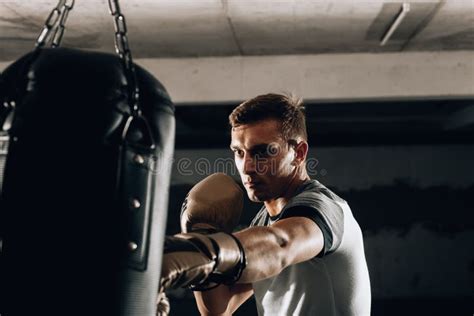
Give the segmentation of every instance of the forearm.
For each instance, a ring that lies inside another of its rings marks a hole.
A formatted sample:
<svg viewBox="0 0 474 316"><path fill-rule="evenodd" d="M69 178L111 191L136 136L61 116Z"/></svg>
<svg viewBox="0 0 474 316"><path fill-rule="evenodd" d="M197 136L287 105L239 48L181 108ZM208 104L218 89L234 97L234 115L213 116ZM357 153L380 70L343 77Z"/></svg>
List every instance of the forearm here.
<svg viewBox="0 0 474 316"><path fill-rule="evenodd" d="M201 292L195 290L194 294L199 311L202 316L229 316L237 310L239 306L247 300L253 293L253 289L251 284L236 284L232 286L222 285L212 290Z"/></svg>
<svg viewBox="0 0 474 316"><path fill-rule="evenodd" d="M225 285L221 285L216 288L211 290L205 291L195 291L194 294L197 306L199 311L202 316L221 316L230 315L232 314L227 312L230 299L231 299L231 295L229 287Z"/></svg>
<svg viewBox="0 0 474 316"><path fill-rule="evenodd" d="M238 283L250 283L274 276L281 272L291 261L289 251L287 251L288 240L286 235L277 229L270 227L252 227L234 234L240 241L245 251L247 261L247 265Z"/></svg>

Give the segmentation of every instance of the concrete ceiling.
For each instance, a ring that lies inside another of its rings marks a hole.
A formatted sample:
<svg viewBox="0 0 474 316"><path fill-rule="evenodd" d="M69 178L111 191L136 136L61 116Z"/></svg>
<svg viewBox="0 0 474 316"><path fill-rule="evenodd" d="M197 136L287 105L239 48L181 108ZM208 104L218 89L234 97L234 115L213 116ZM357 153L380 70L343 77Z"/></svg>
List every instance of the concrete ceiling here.
<svg viewBox="0 0 474 316"><path fill-rule="evenodd" d="M400 10L402 2L378 0L351 1L347 0L330 1L312 0L127 0L120 3L127 22L131 48L135 58L214 56L233 56L369 52L474 50L474 0L409 1L411 9L387 45L380 47L380 40ZM0 61L14 60L32 48L47 16L57 1L53 0L0 0ZM78 0L69 18L63 46L104 51L113 51L113 25L106 0Z"/></svg>

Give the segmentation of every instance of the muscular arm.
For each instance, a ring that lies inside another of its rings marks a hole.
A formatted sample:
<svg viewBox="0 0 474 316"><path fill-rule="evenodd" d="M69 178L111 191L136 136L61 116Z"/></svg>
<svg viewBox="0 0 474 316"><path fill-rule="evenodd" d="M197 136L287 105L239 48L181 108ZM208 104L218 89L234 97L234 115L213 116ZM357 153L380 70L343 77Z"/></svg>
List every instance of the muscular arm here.
<svg viewBox="0 0 474 316"><path fill-rule="evenodd" d="M322 232L317 224L311 219L304 217L291 217L277 221L272 226L264 227L252 227L233 234L242 242L247 258L247 266L238 284L232 287L222 285L210 291L202 292L195 292L196 302L202 315L230 315L253 294L251 283L257 281L277 275L287 266L308 260L316 256L323 249L324 241Z"/></svg>
<svg viewBox="0 0 474 316"><path fill-rule="evenodd" d="M282 270L288 266L311 259L317 255L323 248L324 244L324 240L322 232L317 224L309 218L301 217L291 217L277 221L273 225L266 227L254 227L246 229L234 234L241 242L245 250L248 264L239 282L244 283L250 283L271 277L279 274Z"/></svg>

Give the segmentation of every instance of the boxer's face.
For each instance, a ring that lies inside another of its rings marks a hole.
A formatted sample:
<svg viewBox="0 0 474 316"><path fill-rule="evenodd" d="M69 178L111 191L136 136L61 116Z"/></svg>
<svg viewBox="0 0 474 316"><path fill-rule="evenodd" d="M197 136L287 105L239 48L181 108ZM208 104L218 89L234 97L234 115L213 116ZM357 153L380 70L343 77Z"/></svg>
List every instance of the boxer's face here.
<svg viewBox="0 0 474 316"><path fill-rule="evenodd" d="M284 193L295 171L295 166L291 164L295 156L293 148L285 141L281 135L281 123L273 119L266 120L240 126L232 129L231 136L231 149L234 153L234 157L236 165L248 195L251 200L257 202L267 201L278 198Z"/></svg>

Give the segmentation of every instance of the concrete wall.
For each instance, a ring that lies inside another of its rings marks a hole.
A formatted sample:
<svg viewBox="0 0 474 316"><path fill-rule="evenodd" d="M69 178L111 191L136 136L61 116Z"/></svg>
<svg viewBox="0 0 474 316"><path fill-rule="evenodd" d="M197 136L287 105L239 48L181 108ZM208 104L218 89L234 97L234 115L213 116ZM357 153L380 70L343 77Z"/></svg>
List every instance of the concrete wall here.
<svg viewBox="0 0 474 316"><path fill-rule="evenodd" d="M148 69L164 82L176 102L218 102L242 100L270 91L292 91L308 100L325 100L391 98L452 97L474 95L474 54L470 52L444 52L442 53L397 53L375 54L347 54L245 57L140 60L139 63Z"/></svg>
<svg viewBox="0 0 474 316"><path fill-rule="evenodd" d="M293 92L309 100L323 100L399 99L434 98L460 98L474 95L474 53L470 51L454 51L452 52L414 52L374 54L367 53L353 54L337 54L237 57L184 58L162 59L136 59L137 63L143 66L164 83L176 103L216 103L243 100L262 93L272 92ZM0 63L0 70L6 67L9 63Z"/></svg>

